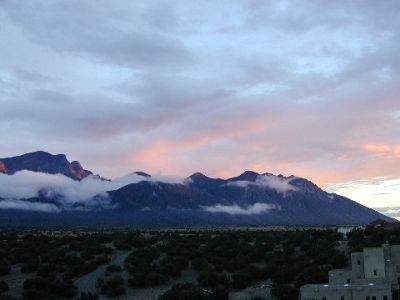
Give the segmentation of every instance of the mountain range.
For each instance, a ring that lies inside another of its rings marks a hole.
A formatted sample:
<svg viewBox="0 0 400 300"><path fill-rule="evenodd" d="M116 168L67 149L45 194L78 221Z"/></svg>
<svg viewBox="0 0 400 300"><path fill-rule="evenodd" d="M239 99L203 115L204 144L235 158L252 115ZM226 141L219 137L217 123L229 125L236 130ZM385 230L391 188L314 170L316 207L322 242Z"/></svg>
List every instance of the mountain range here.
<svg viewBox="0 0 400 300"><path fill-rule="evenodd" d="M236 177L225 179L208 177L201 173L196 173L186 178L178 180L168 180L152 176L144 172L136 172L124 177L110 181L83 168L78 161L69 162L64 154L53 155L42 150L18 156L0 159L0 178L5 178L8 185L21 186L16 184L24 170L33 178L41 174L66 177L65 183L52 186L52 184L36 185L33 193L24 197L12 195L13 190L3 193L1 192L10 186L0 186L0 225L15 226L78 226L167 226L256 225L298 225L365 224L378 219L394 222L396 221L345 197L326 192L310 181L304 178L247 171ZM83 198L80 192L88 190L93 193Z"/></svg>

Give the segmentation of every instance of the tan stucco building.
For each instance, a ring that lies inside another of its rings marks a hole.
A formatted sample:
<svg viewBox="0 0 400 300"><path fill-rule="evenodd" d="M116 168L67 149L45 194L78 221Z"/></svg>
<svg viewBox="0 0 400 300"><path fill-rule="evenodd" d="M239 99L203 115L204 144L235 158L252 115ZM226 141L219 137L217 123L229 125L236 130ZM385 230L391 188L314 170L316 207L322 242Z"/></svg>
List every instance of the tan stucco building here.
<svg viewBox="0 0 400 300"><path fill-rule="evenodd" d="M312 284L301 287L301 300L400 300L399 294L400 276L400 245L395 245L391 246L386 244L379 248L366 248L361 252L351 253L351 268L347 269L333 270L329 272L329 283L323 284Z"/></svg>

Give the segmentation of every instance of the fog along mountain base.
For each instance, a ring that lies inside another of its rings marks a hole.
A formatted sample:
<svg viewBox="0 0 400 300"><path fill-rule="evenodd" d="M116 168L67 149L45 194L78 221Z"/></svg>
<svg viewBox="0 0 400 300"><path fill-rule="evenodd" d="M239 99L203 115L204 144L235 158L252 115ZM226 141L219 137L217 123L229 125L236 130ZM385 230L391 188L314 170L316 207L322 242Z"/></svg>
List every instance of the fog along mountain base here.
<svg viewBox="0 0 400 300"><path fill-rule="evenodd" d="M325 192L307 179L291 176L274 175L269 173L259 174L248 170L239 176L227 179L210 178L200 173L196 173L186 179L172 181L155 178L143 172L137 172L113 181L107 180L82 168L79 162L69 162L64 154L55 155L40 151L0 160L0 179L6 179L14 185L13 178L18 178L19 172L27 171L34 178L43 174L66 177L68 189L59 184L55 187L37 184L35 193L29 197L13 196L12 192L2 193L1 189L7 188L0 186L0 225L7 226L134 226L161 227L232 225L253 226L276 225L314 225L347 224L366 224L377 219L396 221L349 199L335 194ZM79 191L86 190L89 182L91 191L99 191L82 200L80 194L75 193L73 198L67 193L71 191L71 186Z"/></svg>

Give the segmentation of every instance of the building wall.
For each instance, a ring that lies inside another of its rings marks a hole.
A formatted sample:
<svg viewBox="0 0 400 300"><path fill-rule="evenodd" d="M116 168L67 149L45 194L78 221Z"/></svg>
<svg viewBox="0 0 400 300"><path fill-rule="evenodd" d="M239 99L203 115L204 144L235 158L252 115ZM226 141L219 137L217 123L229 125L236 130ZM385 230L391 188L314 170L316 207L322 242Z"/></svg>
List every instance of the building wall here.
<svg viewBox="0 0 400 300"><path fill-rule="evenodd" d="M387 267L387 275L388 281L392 284L392 288L398 290L400 287L399 288L400 282L400 245L395 245L393 246L389 246L390 248L390 255L386 261Z"/></svg>
<svg viewBox="0 0 400 300"><path fill-rule="evenodd" d="M329 280L329 284L349 284L351 280L352 274L351 270L344 269L341 269L337 270L332 270L328 272Z"/></svg>
<svg viewBox="0 0 400 300"><path fill-rule="evenodd" d="M386 278L385 264L384 249L382 248L367 248L363 250L364 256L364 270L365 278Z"/></svg>
<svg viewBox="0 0 400 300"><path fill-rule="evenodd" d="M390 285L362 286L354 286L332 287L333 286L324 287L323 285L319 286L315 286L309 285L301 288L301 300L324 300L324 296L326 300L341 300L341 296L345 300L366 300L368 296L370 300L373 300L373 297L376 297L376 300L383 300L385 295L387 298L387 300L392 300L391 290Z"/></svg>
<svg viewBox="0 0 400 300"><path fill-rule="evenodd" d="M363 252L356 252L351 254L351 260L352 274L352 278L353 280L357 279L364 278L364 257Z"/></svg>
<svg viewBox="0 0 400 300"><path fill-rule="evenodd" d="M383 300L385 295L386 296L388 300L392 300L391 290L390 285L387 285L383 286L378 286L371 288L362 288L354 287L352 290L352 299L350 300L364 300L368 298L366 297L370 297L370 300L373 300L373 297L376 297L376 300Z"/></svg>
<svg viewBox="0 0 400 300"><path fill-rule="evenodd" d="M353 300L352 295L351 289L350 288L344 289L324 287L316 287L306 286L301 288L301 300L323 300L325 296L327 300L340 300L342 296L346 300ZM364 300L366 299L361 299Z"/></svg>
<svg viewBox="0 0 400 300"><path fill-rule="evenodd" d="M392 245L394 246L390 246L391 259L392 263L398 266L400 266L400 245Z"/></svg>

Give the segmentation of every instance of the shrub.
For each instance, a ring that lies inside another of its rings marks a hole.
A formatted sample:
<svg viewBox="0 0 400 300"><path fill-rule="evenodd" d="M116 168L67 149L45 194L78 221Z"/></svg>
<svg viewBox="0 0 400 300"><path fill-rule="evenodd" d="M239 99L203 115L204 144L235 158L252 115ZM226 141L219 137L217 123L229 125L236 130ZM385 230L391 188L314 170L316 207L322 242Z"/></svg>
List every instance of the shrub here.
<svg viewBox="0 0 400 300"><path fill-rule="evenodd" d="M92 293L88 292L89 293L82 292L78 298L76 299L79 300L98 300L99 298L99 297L96 293Z"/></svg>
<svg viewBox="0 0 400 300"><path fill-rule="evenodd" d="M151 271L151 272L144 274L140 273L136 273L132 275L132 277L128 280L130 286L134 288L150 286L155 286L163 284L167 282L168 278L162 274L156 271Z"/></svg>
<svg viewBox="0 0 400 300"><path fill-rule="evenodd" d="M6 275L10 272L11 268L9 264L5 261L1 259L0 262L0 276Z"/></svg>
<svg viewBox="0 0 400 300"><path fill-rule="evenodd" d="M282 285L274 285L271 290L271 295L281 300L290 300L297 299L298 295L298 290L293 287L293 286L286 284Z"/></svg>
<svg viewBox="0 0 400 300"><path fill-rule="evenodd" d="M235 289L243 289L251 285L251 275L245 272L237 272L232 275L232 287Z"/></svg>
<svg viewBox="0 0 400 300"><path fill-rule="evenodd" d="M208 271L201 271L197 279L200 285L201 286L207 288L213 288L219 285L224 285L226 286L229 281L228 280L227 276L224 274L219 274L216 272L212 270Z"/></svg>
<svg viewBox="0 0 400 300"><path fill-rule="evenodd" d="M182 284L177 284L171 287L171 289L166 292L157 299L160 300L188 300L186 299L195 300L210 300L213 298L212 297L193 284L187 283L180 283Z"/></svg>
<svg viewBox="0 0 400 300"><path fill-rule="evenodd" d="M99 286L101 290L101 293L109 297L121 296L121 295L125 294L125 290L123 286L124 282L123 278L120 276L114 276L113 278L107 279L99 278L98 283Z"/></svg>
<svg viewBox="0 0 400 300"><path fill-rule="evenodd" d="M197 257L199 258L196 258L191 261L191 265L193 269L198 271L209 268L208 267L208 263L206 259L201 257Z"/></svg>
<svg viewBox="0 0 400 300"><path fill-rule="evenodd" d="M72 298L76 293L76 288L73 284L69 282L65 282L58 279L57 280L49 282L48 289L48 290L50 294L58 296L62 298Z"/></svg>
<svg viewBox="0 0 400 300"><path fill-rule="evenodd" d="M121 272L121 267L116 265L111 265L107 267L106 272L111 273L117 272Z"/></svg>
<svg viewBox="0 0 400 300"><path fill-rule="evenodd" d="M2 295L0 295L0 300L23 300L23 299L19 297L16 297L6 294Z"/></svg>
<svg viewBox="0 0 400 300"><path fill-rule="evenodd" d="M9 290L9 286L8 285L5 281L1 280L0 283L0 293L7 292Z"/></svg>
<svg viewBox="0 0 400 300"><path fill-rule="evenodd" d="M30 273L35 271L39 268L40 262L39 257L35 256L30 258L29 258L24 264L21 269L21 272L26 273Z"/></svg>
<svg viewBox="0 0 400 300"><path fill-rule="evenodd" d="M23 286L23 294L24 298L33 299L57 299L72 298L76 293L76 287L72 283L61 281L63 280L53 278L51 280L38 277L25 280Z"/></svg>
<svg viewBox="0 0 400 300"><path fill-rule="evenodd" d="M218 286L213 290L212 295L215 300L228 300L229 298L229 291L226 287L219 285L221 286Z"/></svg>
<svg viewBox="0 0 400 300"><path fill-rule="evenodd" d="M43 279L44 278L36 277L38 278L34 278L26 279L23 284L23 289L26 290L30 289L37 290L44 290L47 288L48 284L47 280Z"/></svg>

